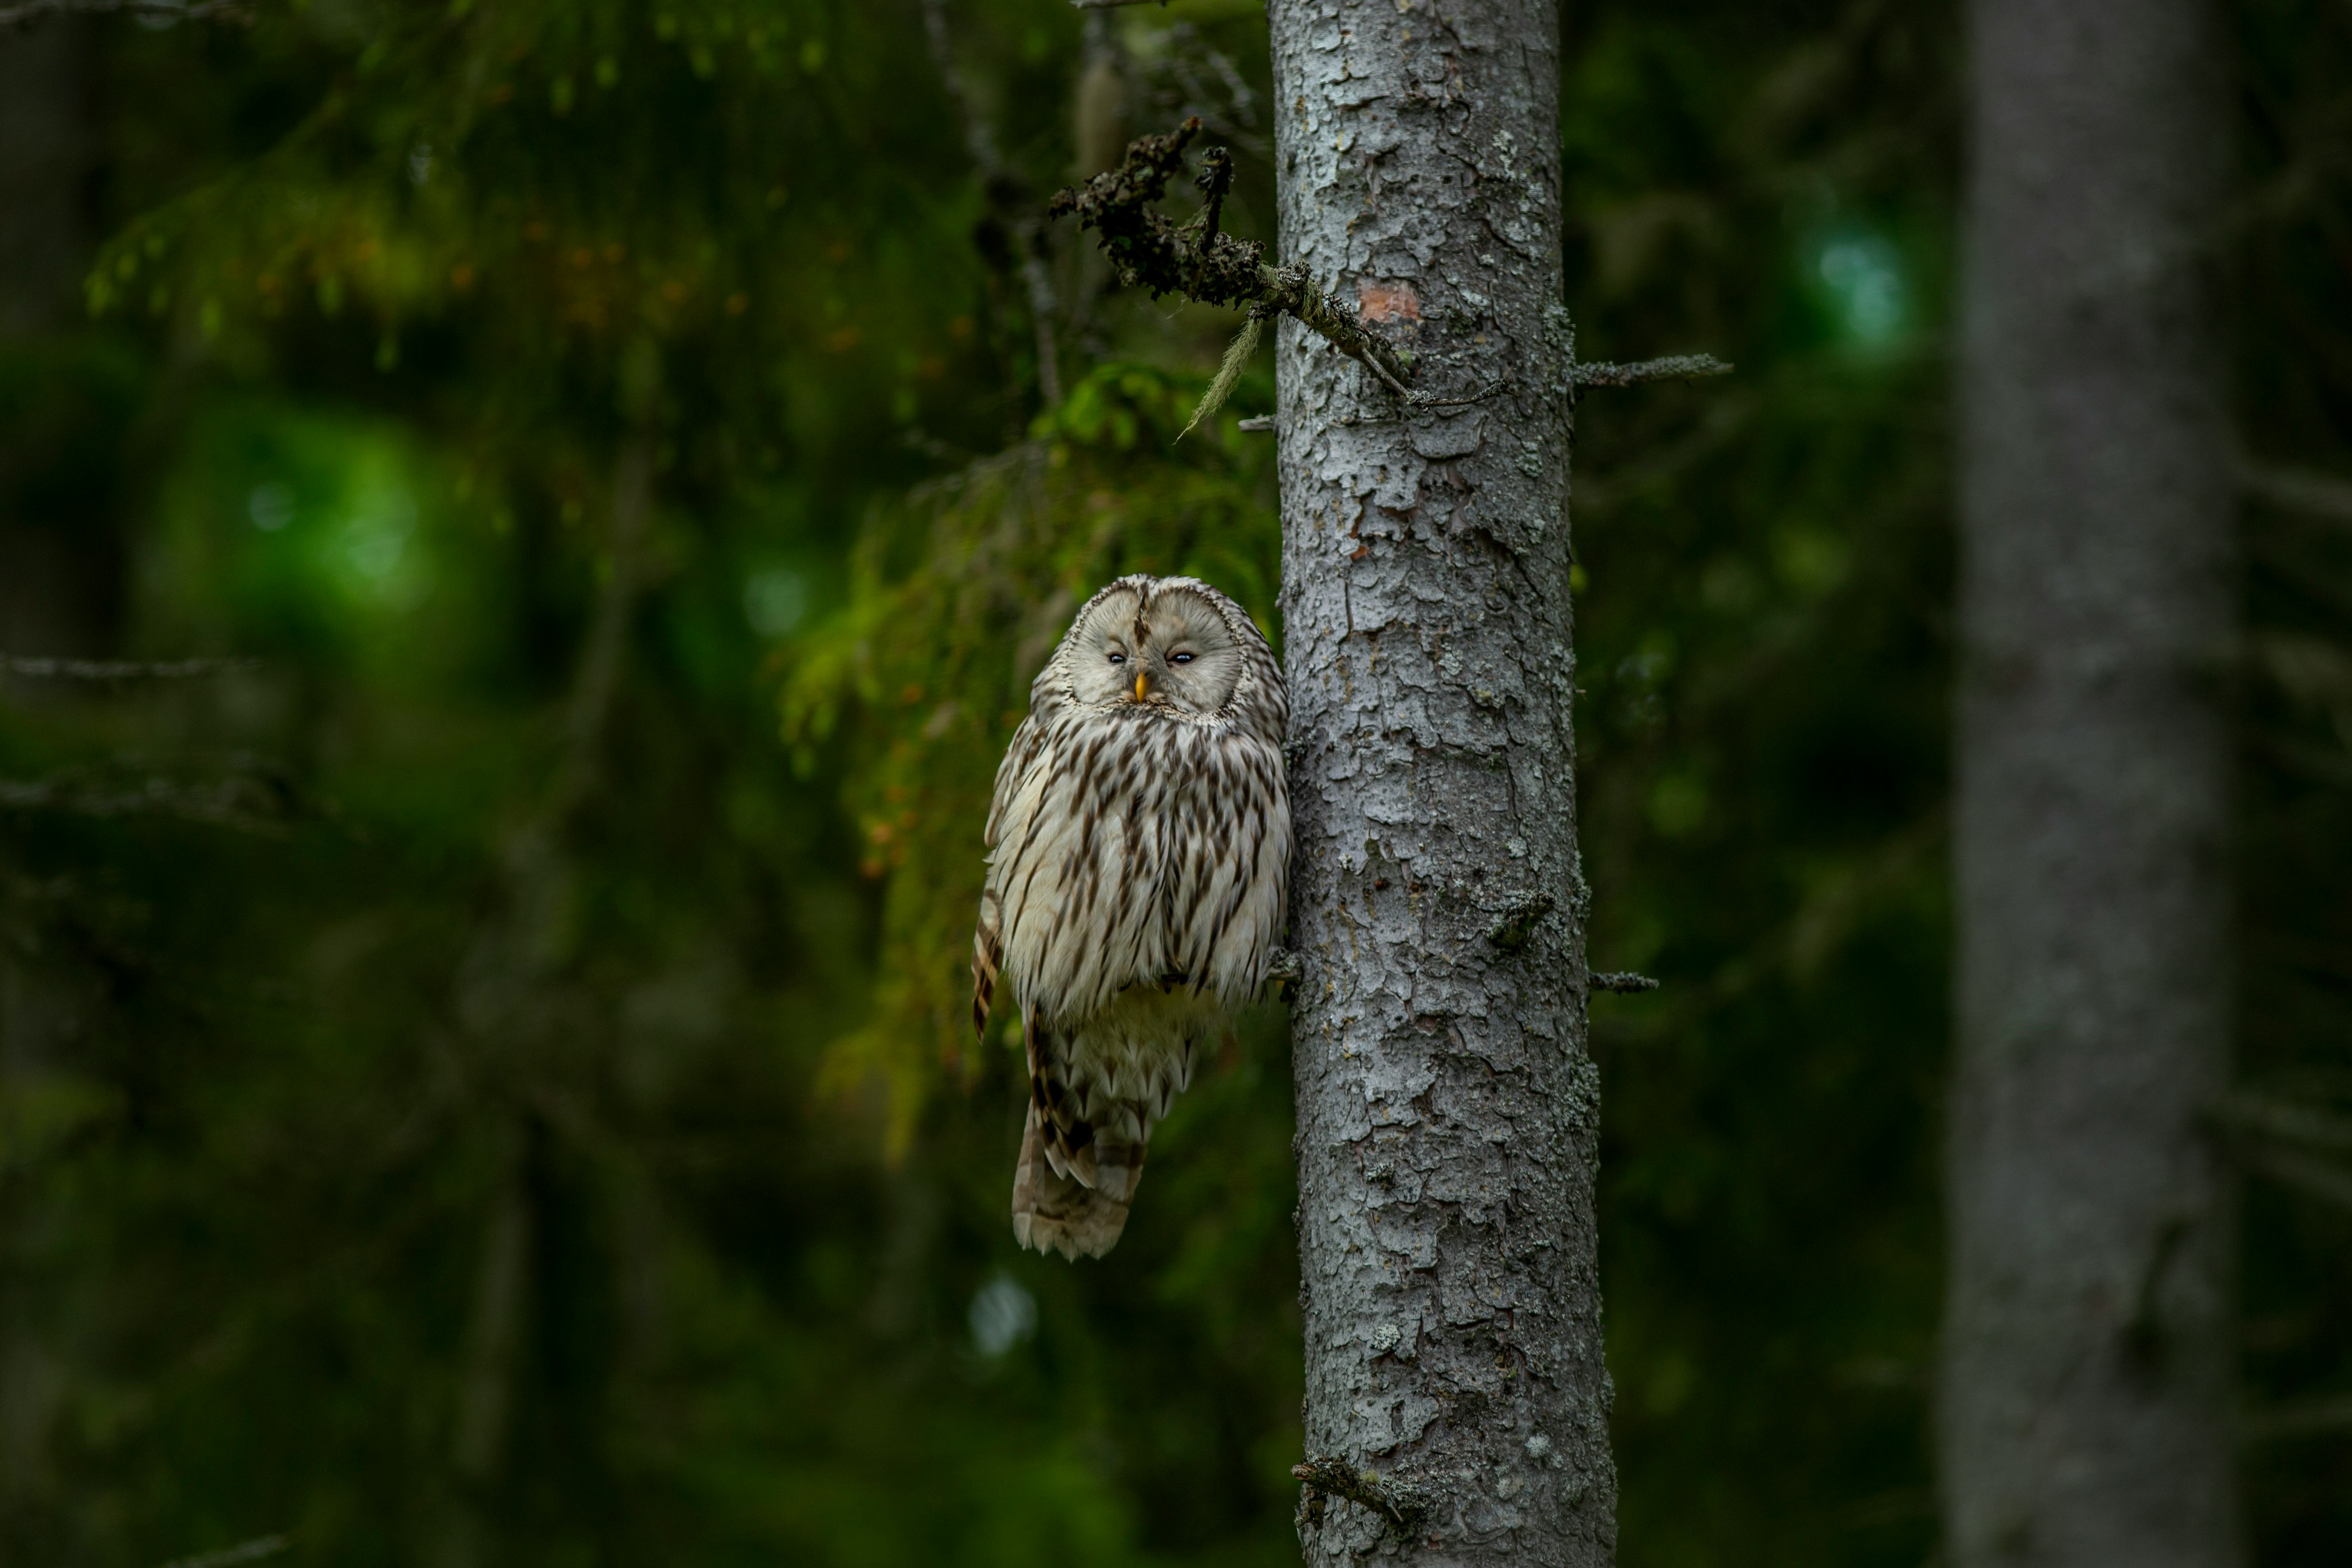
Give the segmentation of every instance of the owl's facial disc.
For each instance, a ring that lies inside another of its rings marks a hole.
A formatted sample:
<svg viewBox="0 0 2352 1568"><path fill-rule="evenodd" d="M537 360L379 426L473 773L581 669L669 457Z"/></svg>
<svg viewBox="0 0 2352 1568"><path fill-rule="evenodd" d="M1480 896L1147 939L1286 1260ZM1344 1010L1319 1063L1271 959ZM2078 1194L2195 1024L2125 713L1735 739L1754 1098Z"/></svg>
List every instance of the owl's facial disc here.
<svg viewBox="0 0 2352 1568"><path fill-rule="evenodd" d="M1201 714L1214 713L1230 700L1242 668L1241 654L1217 606L1191 588L1171 588L1150 595L1128 589L1106 596L1075 632L1074 697L1088 705Z"/></svg>
<svg viewBox="0 0 2352 1568"><path fill-rule="evenodd" d="M1138 662L1135 700L1194 714L1212 714L1225 706L1239 678L1242 661L1232 634L1215 605L1190 589L1172 589L1157 595L1139 608L1130 633Z"/></svg>

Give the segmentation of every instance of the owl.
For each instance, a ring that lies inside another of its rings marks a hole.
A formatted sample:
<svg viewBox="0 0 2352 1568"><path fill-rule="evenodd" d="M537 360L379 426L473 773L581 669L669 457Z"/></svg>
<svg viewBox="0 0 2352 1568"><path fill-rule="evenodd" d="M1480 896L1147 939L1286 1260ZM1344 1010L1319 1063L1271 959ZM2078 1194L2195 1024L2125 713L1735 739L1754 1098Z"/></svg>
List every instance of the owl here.
<svg viewBox="0 0 2352 1568"><path fill-rule="evenodd" d="M983 1033L1000 976L1019 1010L1030 1094L1012 1203L1014 1235L1024 1247L1100 1258L1118 1240L1134 1197L1152 1129L1190 1079L1198 1053L1263 986L1284 913L1292 835L1283 752L1288 697L1268 643L1234 600L1192 578L1132 575L1111 582L1085 605L1032 687L1030 706L998 770L984 836L988 866L973 946L974 1023Z"/></svg>

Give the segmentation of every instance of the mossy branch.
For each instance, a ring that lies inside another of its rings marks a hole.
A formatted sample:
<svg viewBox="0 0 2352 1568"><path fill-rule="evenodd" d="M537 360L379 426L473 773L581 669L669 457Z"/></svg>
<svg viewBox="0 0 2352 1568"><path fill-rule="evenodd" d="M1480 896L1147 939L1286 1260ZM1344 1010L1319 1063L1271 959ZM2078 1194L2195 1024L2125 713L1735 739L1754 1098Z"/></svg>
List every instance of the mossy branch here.
<svg viewBox="0 0 2352 1568"><path fill-rule="evenodd" d="M1206 153L1198 183L1207 199L1201 214L1180 226L1157 209L1202 124L1195 116L1170 133L1140 137L1129 145L1120 167L1056 193L1048 209L1053 217L1075 213L1082 228L1095 229L1123 285L1249 312L1254 326L1279 313L1299 320L1342 353L1362 364L1391 392L1412 404L1438 403L1407 387L1405 362L1343 304L1315 288L1304 266L1276 268L1265 260L1262 246L1221 232L1222 202L1233 178L1230 155L1216 148Z"/></svg>
<svg viewBox="0 0 2352 1568"><path fill-rule="evenodd" d="M1339 1456L1327 1455L1310 1458L1292 1468L1292 1473L1305 1487L1300 1515L1310 1528L1321 1525L1328 1499L1335 1497L1359 1503L1379 1514L1390 1529L1401 1537L1409 1536L1429 1512L1429 1506L1415 1489L1392 1478L1384 1479L1370 1470L1360 1469Z"/></svg>

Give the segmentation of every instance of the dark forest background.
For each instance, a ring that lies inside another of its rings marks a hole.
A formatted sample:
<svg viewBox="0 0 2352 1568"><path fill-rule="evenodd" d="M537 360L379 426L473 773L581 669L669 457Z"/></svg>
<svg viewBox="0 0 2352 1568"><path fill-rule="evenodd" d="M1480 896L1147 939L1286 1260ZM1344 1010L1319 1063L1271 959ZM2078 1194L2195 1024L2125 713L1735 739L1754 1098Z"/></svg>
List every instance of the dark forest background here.
<svg viewBox="0 0 2352 1568"><path fill-rule="evenodd" d="M1214 426L1174 442L1234 321L1121 294L1042 205L1133 134L1198 112L1240 163L1228 226L1263 237L1273 212L1264 16L1246 0L1078 15L1055 0L259 0L247 13L43 15L0 33L0 1560L130 1566L236 1546L333 1563L1290 1562L1300 1389L1285 1029L1256 1016L1174 1112L1125 1242L1100 1266L1016 1254L1004 1215L1022 1090L1004 1043L969 1044L959 1003L986 785L1030 673L1085 590L1124 569L1196 571L1276 623L1266 359ZM1936 1551L1927 1404L1940 1283L1937 1144L1946 1026L1952 518L1948 335L1962 100L1956 16L1941 5L1570 3L1561 87L1571 307L1587 359L1713 351L1737 376L1586 395L1575 464L1580 765L1594 962L1665 982L1594 1005L1605 1096L1604 1270L1626 1564L1920 1565ZM2230 302L2242 474L2240 839L2240 1127L2262 1121L2244 1194L2242 1452L2258 1563L2340 1563L2352 1534L2352 13L2322 0L2234 0L2238 198L2210 226Z"/></svg>

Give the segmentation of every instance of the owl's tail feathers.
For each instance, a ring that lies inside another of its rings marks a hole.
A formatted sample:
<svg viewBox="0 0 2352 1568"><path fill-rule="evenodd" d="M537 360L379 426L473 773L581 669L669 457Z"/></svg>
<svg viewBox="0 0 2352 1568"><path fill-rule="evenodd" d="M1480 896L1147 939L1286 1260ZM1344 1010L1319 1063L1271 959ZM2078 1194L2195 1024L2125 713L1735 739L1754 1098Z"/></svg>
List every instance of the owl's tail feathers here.
<svg viewBox="0 0 2352 1568"><path fill-rule="evenodd" d="M1139 1174L1140 1149L1133 1170L1122 1184L1120 1196L1087 1184L1058 1169L1048 1156L1039 1112L1034 1103L1029 1110L1023 1145L1016 1167L1012 1205L1013 1226L1019 1245L1045 1253L1058 1251L1066 1258L1103 1257L1121 1236L1129 1210L1135 1175Z"/></svg>
<svg viewBox="0 0 2352 1568"><path fill-rule="evenodd" d="M1119 1203L1132 1204L1146 1158L1150 1133L1139 1105L1130 1102L1097 1100L1095 1120L1046 1114L1040 1130L1047 1159L1055 1170Z"/></svg>

